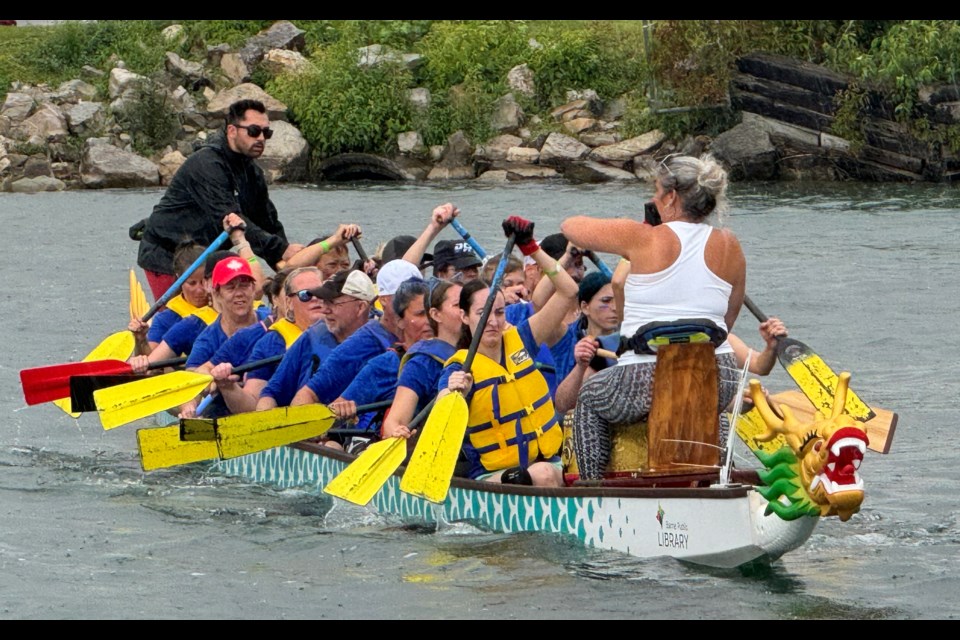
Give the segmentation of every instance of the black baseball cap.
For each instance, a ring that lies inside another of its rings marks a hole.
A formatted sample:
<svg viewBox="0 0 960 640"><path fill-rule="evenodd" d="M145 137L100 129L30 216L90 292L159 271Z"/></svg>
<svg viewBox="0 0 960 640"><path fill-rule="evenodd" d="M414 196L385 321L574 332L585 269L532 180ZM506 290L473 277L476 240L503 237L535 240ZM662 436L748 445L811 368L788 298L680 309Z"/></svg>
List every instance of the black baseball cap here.
<svg viewBox="0 0 960 640"><path fill-rule="evenodd" d="M437 243L434 248L433 262L435 269L443 269L451 264L458 271L466 268L482 266L482 261L472 249L468 242L461 240L459 241L441 241Z"/></svg>

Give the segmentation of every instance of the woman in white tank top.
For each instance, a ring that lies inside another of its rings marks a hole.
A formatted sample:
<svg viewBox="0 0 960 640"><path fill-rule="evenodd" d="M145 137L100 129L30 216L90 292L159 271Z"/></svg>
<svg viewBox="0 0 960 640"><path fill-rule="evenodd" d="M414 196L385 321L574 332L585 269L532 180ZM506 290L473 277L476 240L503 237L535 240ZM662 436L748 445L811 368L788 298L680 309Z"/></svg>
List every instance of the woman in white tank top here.
<svg viewBox="0 0 960 640"><path fill-rule="evenodd" d="M659 166L653 202L663 223L656 225L625 218L605 219L582 216L567 218L560 229L577 247L620 255L631 263L624 289L624 311L621 335L630 338L638 328L655 321L670 321L686 318L707 318L729 333L742 305L745 285L745 260L739 242L731 231L712 227L709 219L712 213L720 214L725 210L726 171L711 157L673 156L668 156ZM644 421L650 412L655 356L629 352L622 354L619 365L600 372L587 381L579 393L574 422L574 445L581 479L599 479L609 463L610 448L610 424ZM736 392L737 370L732 348L726 341L717 348L719 399L718 414L731 400Z"/></svg>

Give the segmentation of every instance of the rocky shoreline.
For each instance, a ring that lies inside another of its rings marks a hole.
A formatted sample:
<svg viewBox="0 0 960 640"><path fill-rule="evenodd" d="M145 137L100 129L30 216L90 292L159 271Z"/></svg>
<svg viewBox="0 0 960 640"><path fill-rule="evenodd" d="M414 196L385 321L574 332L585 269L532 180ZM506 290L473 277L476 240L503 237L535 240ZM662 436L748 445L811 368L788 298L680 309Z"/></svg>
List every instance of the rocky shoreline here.
<svg viewBox="0 0 960 640"><path fill-rule="evenodd" d="M250 81L251 70L261 66L276 72L293 71L311 63L302 55L304 31L282 20L233 51L228 45L209 46L204 61L187 61L171 51L166 54L165 72L151 79L130 72L119 59L107 70L85 68L86 77L68 81L55 88L13 83L0 109L0 190L20 193L69 189L165 187L184 160L222 124L229 104L244 97L264 101L275 133L260 161L270 183L311 183L352 180L509 182L531 180L563 180L582 183L650 181L661 157L674 152L698 154L709 150L728 167L734 180L952 180L960 166L949 151L912 139L880 105L870 116L875 134L863 145L853 145L829 132L835 113L833 97L852 81L817 66L761 54L745 56L731 85L730 106L743 116L740 124L713 139L703 136L671 141L658 129L624 140L620 131L626 103L621 99L603 103L591 89L568 93L568 101L550 111L554 132L534 137L530 129L541 122L524 114L515 95L534 92L534 76L524 64L510 70L507 80L511 90L490 109L490 126L498 134L486 141L470 141L461 130L450 135L445 145L426 147L418 131L401 132L392 155L349 153L328 157L311 169L309 144L289 120L287 106ZM132 133L124 129L120 116L142 100L146 91L173 107L179 125L174 142L153 158L135 153ZM373 45L358 50L357 65L375 65L387 60L415 66L420 57ZM930 91L931 108L941 126L956 123L960 102L934 101L950 92ZM430 95L426 89L411 89L407 95L415 109L430 109ZM108 75L109 96L101 96L89 80ZM163 32L171 43L183 36L176 24Z"/></svg>

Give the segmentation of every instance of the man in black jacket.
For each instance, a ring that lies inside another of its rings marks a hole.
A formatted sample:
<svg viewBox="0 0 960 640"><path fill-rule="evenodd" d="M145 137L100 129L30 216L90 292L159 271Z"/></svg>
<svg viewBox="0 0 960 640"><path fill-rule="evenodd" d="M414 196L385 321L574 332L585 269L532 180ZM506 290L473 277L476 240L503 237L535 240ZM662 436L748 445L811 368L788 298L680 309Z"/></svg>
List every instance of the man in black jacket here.
<svg viewBox="0 0 960 640"><path fill-rule="evenodd" d="M207 247L223 230L222 221L228 213L238 213L246 223L245 236L255 254L265 260L273 270L278 270L277 264L304 248L302 244L289 244L275 207L269 198L267 186L262 169L253 161L263 153L266 142L272 135L265 107L261 101L246 99L234 103L229 109L224 131L214 134L207 143L188 158L177 172L167 190L146 221L139 247L138 264L145 272L155 299L159 299L175 281L173 266L173 254L179 244L192 241Z"/></svg>

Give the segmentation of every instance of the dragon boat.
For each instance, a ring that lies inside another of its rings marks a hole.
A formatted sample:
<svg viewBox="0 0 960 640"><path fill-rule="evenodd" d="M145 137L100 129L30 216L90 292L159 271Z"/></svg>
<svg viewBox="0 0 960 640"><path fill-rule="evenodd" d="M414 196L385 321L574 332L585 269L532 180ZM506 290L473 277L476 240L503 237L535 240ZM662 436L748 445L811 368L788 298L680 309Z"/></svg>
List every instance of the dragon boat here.
<svg viewBox="0 0 960 640"><path fill-rule="evenodd" d="M575 473L567 475L568 487L552 488L496 484L455 477L442 504L401 491L402 465L380 488L366 507L396 516L407 524L470 523L484 530L507 533L534 532L572 537L588 547L616 551L643 558L668 557L713 568L733 568L758 562L766 564L803 545L823 517L839 517L844 522L859 510L865 491L858 470L868 443L866 426L842 411L850 374L841 374L834 398L832 413L828 415L813 408L772 402L778 409L771 408L758 381L749 383L754 408L739 418L737 432L755 454L763 467L736 470L716 452L712 469L654 468L654 431L647 432L647 465L640 469L611 471L600 481L579 481ZM302 488L319 495L357 456L301 441L216 462L221 473L281 488Z"/></svg>

